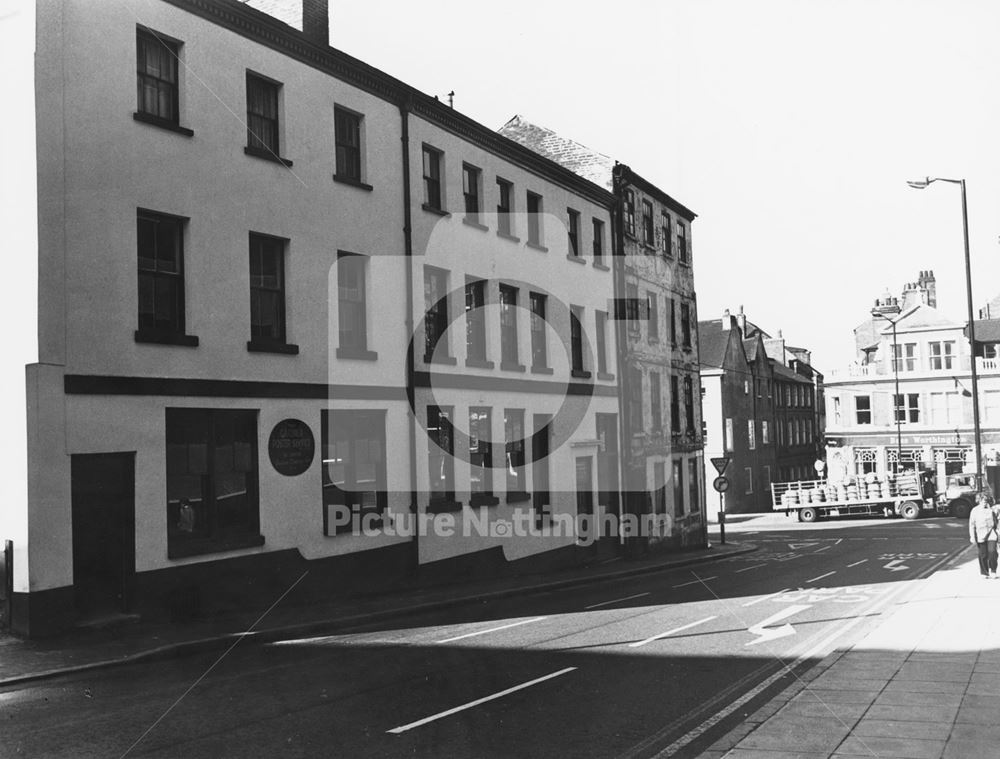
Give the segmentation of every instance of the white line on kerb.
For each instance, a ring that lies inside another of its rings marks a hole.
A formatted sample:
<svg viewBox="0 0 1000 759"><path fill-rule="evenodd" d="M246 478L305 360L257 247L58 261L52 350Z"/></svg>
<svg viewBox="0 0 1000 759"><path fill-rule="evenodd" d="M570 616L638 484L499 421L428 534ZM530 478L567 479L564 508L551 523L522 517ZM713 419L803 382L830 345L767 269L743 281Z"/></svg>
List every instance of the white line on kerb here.
<svg viewBox="0 0 1000 759"><path fill-rule="evenodd" d="M693 627L703 624L716 618L716 614L704 619L678 627L651 637L641 641L630 643L628 647L640 647L652 642Z"/></svg>
<svg viewBox="0 0 1000 759"><path fill-rule="evenodd" d="M484 630L468 633L450 638L438 641L438 643L448 643L471 637L490 633L542 620L547 618L543 616L541 617L533 618L516 622Z"/></svg>
<svg viewBox="0 0 1000 759"><path fill-rule="evenodd" d="M857 566L861 564L866 562L868 559L863 559L861 560L847 565L848 568Z"/></svg>
<svg viewBox="0 0 1000 759"><path fill-rule="evenodd" d="M650 595L650 592L645 592L617 599L607 601L584 607L588 610L601 607L637 598Z"/></svg>
<svg viewBox="0 0 1000 759"><path fill-rule="evenodd" d="M814 578L810 579L805 582L811 583L825 578L837 573L836 571L832 571Z"/></svg>
<svg viewBox="0 0 1000 759"><path fill-rule="evenodd" d="M743 604L744 607L748 607L756 604L770 599L776 597L790 589L786 588L774 593L767 596L764 596L749 602Z"/></svg>
<svg viewBox="0 0 1000 759"><path fill-rule="evenodd" d="M744 569L737 570L733 573L740 573L748 571L766 566L766 564L761 564L749 567L742 568Z"/></svg>
<svg viewBox="0 0 1000 759"><path fill-rule="evenodd" d="M701 578L695 580L672 586L674 588L679 588L701 583L708 582L706 581L717 579L717 576Z"/></svg>
<svg viewBox="0 0 1000 759"><path fill-rule="evenodd" d="M445 711L405 725L388 730L387 733L399 734L439 719L504 696L517 691L576 670L576 667L569 667L524 683Z"/></svg>

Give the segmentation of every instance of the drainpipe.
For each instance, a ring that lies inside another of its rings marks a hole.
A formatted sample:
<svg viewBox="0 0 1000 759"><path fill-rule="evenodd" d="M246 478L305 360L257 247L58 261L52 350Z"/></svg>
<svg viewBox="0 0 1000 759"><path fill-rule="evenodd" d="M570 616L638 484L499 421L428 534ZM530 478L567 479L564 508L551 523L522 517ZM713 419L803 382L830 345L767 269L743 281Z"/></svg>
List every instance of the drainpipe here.
<svg viewBox="0 0 1000 759"><path fill-rule="evenodd" d="M617 391L619 408L619 461L621 482L620 509L622 515L635 512L631 494L631 468L628 463L631 455L631 432L629 409L626 405L627 385L630 381L627 360L627 325L624 317L627 312L624 303L625 291L623 218L622 197L623 192L622 165L616 164L613 171L613 190L615 201L612 211L613 232L612 236L613 296L613 312L616 336L616 352L618 375ZM635 548L637 537L626 538L625 551L626 557L630 557Z"/></svg>
<svg viewBox="0 0 1000 759"><path fill-rule="evenodd" d="M412 551L414 569L419 570L420 565L419 542L419 509L417 501L417 480L415 378L413 337L414 331L413 306L413 276L411 209L409 126L408 118L412 105L411 96L407 94L398 104L401 120L402 169L403 176L404 244L404 256L406 260L406 300L405 329L408 336L406 363L406 383L410 476L410 510L413 522Z"/></svg>

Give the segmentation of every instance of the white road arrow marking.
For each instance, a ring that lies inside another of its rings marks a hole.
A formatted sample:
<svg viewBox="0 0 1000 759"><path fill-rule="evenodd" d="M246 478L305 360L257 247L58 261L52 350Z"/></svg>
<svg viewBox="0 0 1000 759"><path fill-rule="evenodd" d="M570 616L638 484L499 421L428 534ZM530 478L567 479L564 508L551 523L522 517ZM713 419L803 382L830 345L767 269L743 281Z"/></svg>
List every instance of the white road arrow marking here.
<svg viewBox="0 0 1000 759"><path fill-rule="evenodd" d="M930 529L939 529L940 525L936 524L926 523L922 525L925 526L923 527Z"/></svg>
<svg viewBox="0 0 1000 759"><path fill-rule="evenodd" d="M796 550L807 547L812 547L820 544L816 542L805 542L803 543L788 543L790 550Z"/></svg>
<svg viewBox="0 0 1000 759"><path fill-rule="evenodd" d="M767 626L812 607L808 605L792 605L780 611L763 621L748 628L748 632L759 637L745 645L747 646L755 645L765 641L773 640L795 634L795 628L788 623L776 628L769 628Z"/></svg>
<svg viewBox="0 0 1000 759"><path fill-rule="evenodd" d="M903 559L894 559L886 564L883 568L894 572L909 569L909 567L902 564Z"/></svg>

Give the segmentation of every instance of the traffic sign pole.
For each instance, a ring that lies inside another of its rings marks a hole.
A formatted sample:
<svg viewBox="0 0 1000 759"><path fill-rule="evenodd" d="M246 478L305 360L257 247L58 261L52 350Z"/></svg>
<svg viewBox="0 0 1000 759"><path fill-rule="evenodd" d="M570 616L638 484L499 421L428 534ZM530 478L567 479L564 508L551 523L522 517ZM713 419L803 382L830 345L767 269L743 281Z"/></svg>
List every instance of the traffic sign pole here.
<svg viewBox="0 0 1000 759"><path fill-rule="evenodd" d="M719 491L719 498L720 503L719 512L720 538L720 545L725 545L726 542L725 537L725 519L724 496L723 492Z"/></svg>

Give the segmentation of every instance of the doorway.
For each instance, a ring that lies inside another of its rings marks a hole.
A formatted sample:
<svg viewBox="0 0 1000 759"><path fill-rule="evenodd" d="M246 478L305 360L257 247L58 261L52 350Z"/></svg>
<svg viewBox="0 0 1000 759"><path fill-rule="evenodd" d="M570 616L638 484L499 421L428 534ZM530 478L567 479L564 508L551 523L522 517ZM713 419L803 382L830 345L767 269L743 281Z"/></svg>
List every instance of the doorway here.
<svg viewBox="0 0 1000 759"><path fill-rule="evenodd" d="M135 453L81 454L71 456L71 493L74 593L77 612L83 617L95 617L127 612L135 570L135 518L134 485Z"/></svg>

